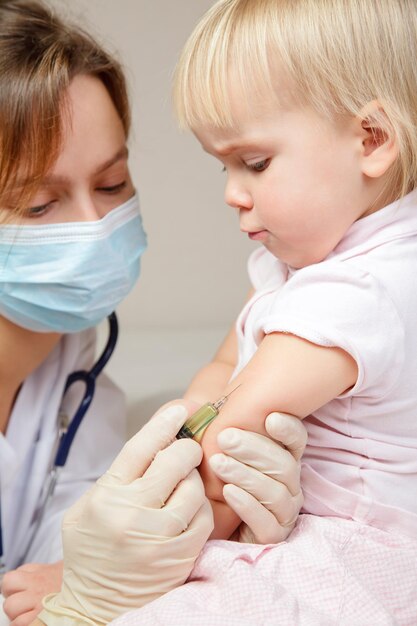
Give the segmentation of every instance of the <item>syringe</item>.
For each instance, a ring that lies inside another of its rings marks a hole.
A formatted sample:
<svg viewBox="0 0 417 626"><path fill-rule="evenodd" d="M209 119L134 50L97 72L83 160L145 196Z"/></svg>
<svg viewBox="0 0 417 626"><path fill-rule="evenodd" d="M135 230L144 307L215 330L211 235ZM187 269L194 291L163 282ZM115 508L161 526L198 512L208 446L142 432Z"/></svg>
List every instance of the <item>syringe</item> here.
<svg viewBox="0 0 417 626"><path fill-rule="evenodd" d="M184 438L192 438L199 442L201 439L205 430L208 426L217 416L221 408L227 401L230 396L240 385L239 385L227 395L222 397L213 403L208 402L198 409L194 414L190 416L179 431L176 436L177 439Z"/></svg>

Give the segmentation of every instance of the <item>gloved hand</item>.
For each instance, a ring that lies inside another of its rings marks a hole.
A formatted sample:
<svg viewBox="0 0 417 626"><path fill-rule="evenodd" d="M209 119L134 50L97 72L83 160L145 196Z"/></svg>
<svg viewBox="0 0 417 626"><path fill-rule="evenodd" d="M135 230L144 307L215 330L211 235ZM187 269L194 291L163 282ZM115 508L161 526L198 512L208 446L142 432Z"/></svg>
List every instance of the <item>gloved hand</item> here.
<svg viewBox="0 0 417 626"><path fill-rule="evenodd" d="M198 555L208 538L213 527L212 512L196 467L201 462L202 450L197 443L189 439L175 440L175 436L187 417L185 406L176 405L164 409L145 425L125 446L109 470L65 515L63 526L64 572L61 592L44 598L44 609L38 617L49 626L68 626L92 624L106 624L124 612L139 607L184 582L188 576Z"/></svg>
<svg viewBox="0 0 417 626"><path fill-rule="evenodd" d="M218 435L218 444L225 454L215 454L210 459L210 464L213 470L226 484L223 489L223 494L227 503L243 521L238 529L231 538L245 543L275 543L285 540L294 526L303 502L303 498L300 485L300 462L307 440L307 432L301 420L293 416L280 413L271 413L267 418L265 424L266 429L273 441L259 434L235 428L227 428Z"/></svg>

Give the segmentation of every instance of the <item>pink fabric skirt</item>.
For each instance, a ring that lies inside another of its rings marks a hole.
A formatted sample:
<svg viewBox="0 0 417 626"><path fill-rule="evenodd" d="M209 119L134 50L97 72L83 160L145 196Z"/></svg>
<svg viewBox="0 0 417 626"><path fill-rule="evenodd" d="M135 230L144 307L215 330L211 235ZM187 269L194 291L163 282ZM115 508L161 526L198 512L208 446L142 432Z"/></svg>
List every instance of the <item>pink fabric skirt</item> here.
<svg viewBox="0 0 417 626"><path fill-rule="evenodd" d="M267 546L244 544L226 541L209 541L201 554L187 583L142 608L127 614L112 622L114 626L307 626L417 626L417 542L391 534L350 520L301 515L296 527L286 542Z"/></svg>

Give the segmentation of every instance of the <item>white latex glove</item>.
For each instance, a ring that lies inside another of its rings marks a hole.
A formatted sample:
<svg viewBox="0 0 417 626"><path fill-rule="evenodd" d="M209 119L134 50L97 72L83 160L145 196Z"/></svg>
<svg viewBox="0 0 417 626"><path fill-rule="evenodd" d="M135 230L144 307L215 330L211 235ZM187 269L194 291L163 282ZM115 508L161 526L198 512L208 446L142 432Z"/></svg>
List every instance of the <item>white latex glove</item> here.
<svg viewBox="0 0 417 626"><path fill-rule="evenodd" d="M185 406L176 405L163 410L144 426L140 432L127 443L109 470L65 515L63 526L64 572L61 592L44 598L44 609L38 617L49 626L67 626L93 624L106 624L121 614L145 604L184 582L190 573L196 559L209 536L213 527L212 512L196 467L201 462L202 450L197 443L189 439L175 440L175 436L187 417Z"/></svg>
<svg viewBox="0 0 417 626"><path fill-rule="evenodd" d="M272 413L266 418L265 427L272 440L259 434L234 428L225 429L218 435L218 444L225 454L215 454L210 459L210 464L213 470L225 484L223 494L227 503L243 521L232 539L248 543L275 543L285 540L294 526L303 502L303 498L300 485L300 462L307 440L307 432L302 422L294 416L278 413Z"/></svg>

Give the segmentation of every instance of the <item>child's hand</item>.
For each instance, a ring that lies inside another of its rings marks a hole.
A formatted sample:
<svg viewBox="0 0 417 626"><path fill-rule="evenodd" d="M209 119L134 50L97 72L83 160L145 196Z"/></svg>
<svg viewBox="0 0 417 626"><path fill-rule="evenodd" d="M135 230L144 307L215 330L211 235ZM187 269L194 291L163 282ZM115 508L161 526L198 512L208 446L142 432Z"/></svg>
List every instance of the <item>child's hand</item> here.
<svg viewBox="0 0 417 626"><path fill-rule="evenodd" d="M63 569L62 561L51 564L45 564L29 563L5 574L2 585L2 593L5 598L4 607L4 611L9 618L12 626L27 626L33 622L37 615L42 609L41 599L49 593L58 592L61 588Z"/></svg>
<svg viewBox="0 0 417 626"><path fill-rule="evenodd" d="M210 461L211 467L226 484L223 491L226 502L243 521L230 539L251 543L275 543L285 540L295 525L303 500L300 484L300 462L307 440L307 432L301 421L293 416L277 413L268 415L265 424L265 428L272 440L258 434L234 428L226 429L219 434L217 441L224 454L214 455ZM226 505L217 502L217 507Z"/></svg>

